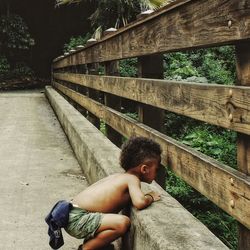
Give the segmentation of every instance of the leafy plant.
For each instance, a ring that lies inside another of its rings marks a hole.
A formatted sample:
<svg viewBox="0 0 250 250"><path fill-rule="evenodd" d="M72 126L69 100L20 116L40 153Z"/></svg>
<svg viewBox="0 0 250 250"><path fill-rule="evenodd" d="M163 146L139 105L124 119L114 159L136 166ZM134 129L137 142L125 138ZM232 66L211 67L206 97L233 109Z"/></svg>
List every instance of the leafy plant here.
<svg viewBox="0 0 250 250"><path fill-rule="evenodd" d="M207 125L203 125L192 130L187 135L183 137L182 142L183 143L199 151L216 159L221 162L236 168L237 164L236 155L236 132L229 131L222 129L218 129L212 126Z"/></svg>
<svg viewBox="0 0 250 250"><path fill-rule="evenodd" d="M1 57L0 60L0 81L7 80L9 80L15 78L29 77L34 76L34 73L32 69L25 63L24 62L16 63L15 67L11 68L6 58L2 59Z"/></svg>
<svg viewBox="0 0 250 250"><path fill-rule="evenodd" d="M198 66L198 70L200 73L208 78L210 82L215 82L219 84L231 84L235 81L236 77L235 66L235 55L234 48L231 46L224 46L222 47L214 48L207 50L206 49L206 53L203 53L203 63Z"/></svg>
<svg viewBox="0 0 250 250"><path fill-rule="evenodd" d="M82 45L84 46L86 44L87 40L91 38L91 34L89 33L86 34L81 36L73 37L70 38L69 42L64 45L64 52L67 52L71 50L71 49L75 49L78 45Z"/></svg>
<svg viewBox="0 0 250 250"><path fill-rule="evenodd" d="M193 76L200 77L204 77L208 79L208 82L211 82L221 84L232 84L236 79L235 52L233 46L222 46L222 47L194 50L186 52L180 52L165 54L164 57L164 70L165 68L164 77L166 79L175 79L180 80L188 78Z"/></svg>
<svg viewBox="0 0 250 250"><path fill-rule="evenodd" d="M120 60L119 62L119 66L120 76L125 77L136 77L137 75L137 59L135 58L130 58L132 59L128 59Z"/></svg>
<svg viewBox="0 0 250 250"><path fill-rule="evenodd" d="M199 76L199 74L196 68L192 65L192 61L187 57L189 57L188 53L176 52L178 53L174 53L166 54L164 57L165 64L165 68L164 77L166 78L170 77L171 78L175 78L176 76L180 76L182 80L183 79L184 79L191 76Z"/></svg>
<svg viewBox="0 0 250 250"><path fill-rule="evenodd" d="M167 111L166 113L165 111L165 117L164 121L165 133L170 136L178 140L182 139L183 137L189 133L191 128L194 128L198 126L203 124L203 123L197 120L191 119L191 118L180 115L178 115L172 112Z"/></svg>
<svg viewBox="0 0 250 250"><path fill-rule="evenodd" d="M106 125L104 121L101 119L100 122L100 131L105 135L107 135L106 129Z"/></svg>
<svg viewBox="0 0 250 250"><path fill-rule="evenodd" d="M126 112L125 115L137 121L139 120L138 115L137 113Z"/></svg>
<svg viewBox="0 0 250 250"><path fill-rule="evenodd" d="M0 17L0 56L1 54L0 61L0 79L3 80L23 76L30 76L34 73L27 64L27 62L29 59L29 52L31 48L34 44L34 40L29 33L27 25L21 17L17 15L8 15Z"/></svg>
<svg viewBox="0 0 250 250"><path fill-rule="evenodd" d="M0 56L0 76L6 74L10 71L10 66L6 57L2 56Z"/></svg>
<svg viewBox="0 0 250 250"><path fill-rule="evenodd" d="M7 52L5 51L23 50L27 50L31 48L34 44L34 40L29 33L27 25L21 17L17 15L10 15L8 16L2 16L0 19L0 50L1 54L5 54Z"/></svg>

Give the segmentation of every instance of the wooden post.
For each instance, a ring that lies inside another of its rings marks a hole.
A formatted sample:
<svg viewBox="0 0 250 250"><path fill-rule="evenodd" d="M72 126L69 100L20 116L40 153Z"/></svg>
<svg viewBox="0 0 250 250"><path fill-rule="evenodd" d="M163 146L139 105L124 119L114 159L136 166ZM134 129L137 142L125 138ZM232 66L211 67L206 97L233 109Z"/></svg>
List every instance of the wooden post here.
<svg viewBox="0 0 250 250"><path fill-rule="evenodd" d="M93 125L99 129L100 129L100 119L94 115L92 113L88 112L88 119ZM88 69L88 74L95 75L99 74L98 73L98 64L96 64L92 63L94 64L89 64L87 65ZM99 100L99 91L89 88L88 89L88 97L93 99L97 101Z"/></svg>
<svg viewBox="0 0 250 250"><path fill-rule="evenodd" d="M150 56L145 56L138 58L138 77L144 78L163 79L163 55L152 55ZM144 104L140 104L138 108L138 110L139 120L145 124L157 130L162 132L163 131L163 127L164 111L158 108L152 107L148 105Z"/></svg>
<svg viewBox="0 0 250 250"><path fill-rule="evenodd" d="M74 68L74 73L77 73L75 74L79 73L79 65L75 65ZM77 92L79 92L79 85L75 84L74 90ZM75 107L79 112L80 107L81 108L79 104L76 103L76 107Z"/></svg>
<svg viewBox="0 0 250 250"><path fill-rule="evenodd" d="M67 84L69 88L75 90L73 91L77 91L78 88L76 84L69 83ZM74 65L70 67L69 68L69 72L71 73L75 73L75 74L77 73L77 69L75 65ZM78 106L79 106L76 102L70 99L70 102L73 107L78 110Z"/></svg>
<svg viewBox="0 0 250 250"><path fill-rule="evenodd" d="M138 57L138 77L144 78L163 79L163 55L151 55L149 56ZM164 111L158 108L153 107L145 104L139 104L138 107L138 111L139 121L161 132L163 132L164 119ZM163 187L165 189L166 176L166 172L164 166L162 166L159 171L156 179L157 183Z"/></svg>
<svg viewBox="0 0 250 250"><path fill-rule="evenodd" d="M107 93L105 93L104 97L104 101L105 105L119 111L121 110L121 98ZM115 130L111 127L107 125L106 124L106 128L107 136L113 143L119 147L121 146L122 142L122 136ZM105 62L105 75L116 76L120 75L119 74L119 63L120 62L116 61Z"/></svg>
<svg viewBox="0 0 250 250"><path fill-rule="evenodd" d="M87 70L87 69L86 65L79 65L78 68L78 73L82 74L86 74ZM82 107L79 104L78 106L78 110L83 116L87 117L87 110ZM86 87L82 86L79 86L78 88L78 92L82 94L87 95L87 91Z"/></svg>
<svg viewBox="0 0 250 250"><path fill-rule="evenodd" d="M237 72L237 85L250 86L250 41L246 42L242 42L237 45L236 46ZM238 169L245 174L250 175L250 136L244 134L238 133L237 150L237 155ZM245 227L239 223L239 238L238 249L243 250L250 249L250 230Z"/></svg>

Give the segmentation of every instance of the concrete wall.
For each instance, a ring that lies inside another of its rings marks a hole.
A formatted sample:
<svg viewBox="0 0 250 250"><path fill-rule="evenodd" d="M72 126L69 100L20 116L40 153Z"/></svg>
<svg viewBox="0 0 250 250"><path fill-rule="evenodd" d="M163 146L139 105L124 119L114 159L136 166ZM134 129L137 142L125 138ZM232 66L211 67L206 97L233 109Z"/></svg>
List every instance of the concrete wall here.
<svg viewBox="0 0 250 250"><path fill-rule="evenodd" d="M131 207L130 216L132 220L132 225L128 234L124 237L123 244L123 249L130 250L161 250L170 249L193 250L198 249L206 250L216 249L220 250L228 248L217 238L201 223L186 210L173 198L158 185L154 183L150 185L143 184L143 188L145 192L149 190L156 190L161 193L162 197L161 201L154 203L146 209L139 211ZM120 150L113 144L97 129L90 123L59 94L55 90L50 87L46 87L46 94L71 144L77 158L90 184L110 174L123 171L118 162Z"/></svg>

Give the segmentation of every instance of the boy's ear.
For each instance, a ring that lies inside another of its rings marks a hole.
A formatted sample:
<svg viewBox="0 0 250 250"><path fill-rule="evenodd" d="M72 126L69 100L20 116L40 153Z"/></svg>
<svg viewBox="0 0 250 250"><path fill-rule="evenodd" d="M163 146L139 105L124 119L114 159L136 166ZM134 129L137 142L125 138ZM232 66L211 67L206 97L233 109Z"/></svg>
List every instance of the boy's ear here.
<svg viewBox="0 0 250 250"><path fill-rule="evenodd" d="M141 167L141 173L144 174L148 173L148 166L144 164L142 164Z"/></svg>

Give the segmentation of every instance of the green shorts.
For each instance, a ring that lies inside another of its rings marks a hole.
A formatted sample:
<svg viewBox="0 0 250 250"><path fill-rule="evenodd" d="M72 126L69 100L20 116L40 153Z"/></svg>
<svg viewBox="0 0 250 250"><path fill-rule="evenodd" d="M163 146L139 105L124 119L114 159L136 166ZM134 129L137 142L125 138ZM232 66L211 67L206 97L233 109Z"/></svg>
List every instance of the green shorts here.
<svg viewBox="0 0 250 250"><path fill-rule="evenodd" d="M67 227L65 227L65 231L70 235L74 237L79 239L83 239L83 243L84 242L94 237L96 232L100 226L102 218L102 214L97 212L90 212L77 207L73 207L70 212L69 215L69 219Z"/></svg>

